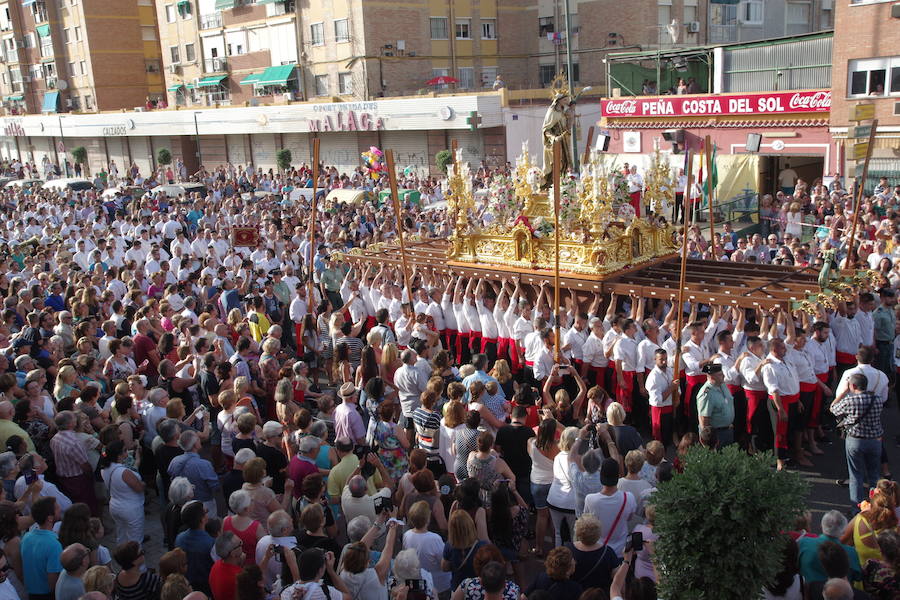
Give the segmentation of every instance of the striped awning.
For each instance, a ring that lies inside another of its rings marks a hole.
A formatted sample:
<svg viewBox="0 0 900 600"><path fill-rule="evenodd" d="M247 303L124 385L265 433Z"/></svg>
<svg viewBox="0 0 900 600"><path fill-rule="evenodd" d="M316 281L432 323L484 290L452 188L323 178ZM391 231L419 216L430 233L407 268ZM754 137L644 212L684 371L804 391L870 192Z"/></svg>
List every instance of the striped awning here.
<svg viewBox="0 0 900 600"><path fill-rule="evenodd" d="M167 89L168 92L175 92L184 87L184 84L179 83L169 86Z"/></svg>
<svg viewBox="0 0 900 600"><path fill-rule="evenodd" d="M260 73L254 73L247 76L239 82L239 85L252 85L258 83L260 78L262 74Z"/></svg>
<svg viewBox="0 0 900 600"><path fill-rule="evenodd" d="M202 88L205 87L214 87L220 85L227 77L227 75L217 75L213 76L206 77L200 80L197 85Z"/></svg>

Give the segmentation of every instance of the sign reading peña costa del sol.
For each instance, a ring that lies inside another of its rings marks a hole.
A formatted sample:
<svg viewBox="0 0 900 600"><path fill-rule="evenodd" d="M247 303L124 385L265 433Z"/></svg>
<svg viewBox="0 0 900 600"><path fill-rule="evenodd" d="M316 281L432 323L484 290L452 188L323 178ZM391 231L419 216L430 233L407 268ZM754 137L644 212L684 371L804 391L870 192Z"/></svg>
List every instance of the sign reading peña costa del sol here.
<svg viewBox="0 0 900 600"><path fill-rule="evenodd" d="M764 115L798 113L826 113L830 111L831 101L831 90L807 90L803 91L775 92L755 94L748 93L740 94L677 95L665 96L617 98L601 100L602 116L614 118L633 117L671 117L754 115Z"/></svg>

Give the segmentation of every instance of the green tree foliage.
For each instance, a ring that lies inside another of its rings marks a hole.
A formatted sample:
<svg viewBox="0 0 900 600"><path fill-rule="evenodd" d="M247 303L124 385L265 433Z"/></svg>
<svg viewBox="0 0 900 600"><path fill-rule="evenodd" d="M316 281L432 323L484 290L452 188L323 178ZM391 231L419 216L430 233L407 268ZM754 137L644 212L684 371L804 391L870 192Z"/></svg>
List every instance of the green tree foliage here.
<svg viewBox="0 0 900 600"><path fill-rule="evenodd" d="M440 169L442 173L446 174L448 169L448 165L452 162L452 154L450 150L445 149L440 151L436 153L435 158L436 166Z"/></svg>

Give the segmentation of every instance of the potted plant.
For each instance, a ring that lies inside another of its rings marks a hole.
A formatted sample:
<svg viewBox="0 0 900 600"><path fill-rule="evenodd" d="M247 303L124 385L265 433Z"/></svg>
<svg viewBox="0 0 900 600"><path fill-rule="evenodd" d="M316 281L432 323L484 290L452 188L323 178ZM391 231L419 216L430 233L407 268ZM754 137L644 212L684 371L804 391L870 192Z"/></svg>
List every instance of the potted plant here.
<svg viewBox="0 0 900 600"><path fill-rule="evenodd" d="M167 165L171 164L172 160L172 155L169 149L165 148L160 148L157 153L157 160L158 164L163 165Z"/></svg>
<svg viewBox="0 0 900 600"><path fill-rule="evenodd" d="M82 165L83 171L85 175L89 175L89 166L87 160L87 149L83 146L78 146L72 150L72 156L75 163Z"/></svg>
<svg viewBox="0 0 900 600"><path fill-rule="evenodd" d="M285 172L291 167L292 157L292 152L288 149L282 149L277 152L276 157L276 161L277 165L281 172Z"/></svg>
<svg viewBox="0 0 900 600"><path fill-rule="evenodd" d="M445 149L436 153L435 157L435 161L436 165L443 174L447 174L448 166L453 160L451 150Z"/></svg>

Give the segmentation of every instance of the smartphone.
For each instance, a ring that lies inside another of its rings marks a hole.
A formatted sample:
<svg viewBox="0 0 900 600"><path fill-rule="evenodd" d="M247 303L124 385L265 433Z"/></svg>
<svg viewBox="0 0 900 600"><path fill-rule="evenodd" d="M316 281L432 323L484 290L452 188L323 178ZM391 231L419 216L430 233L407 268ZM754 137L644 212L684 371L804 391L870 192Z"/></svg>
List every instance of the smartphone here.
<svg viewBox="0 0 900 600"><path fill-rule="evenodd" d="M427 593L424 580L420 579L406 579L405 583L408 589L407 600L427 600Z"/></svg>
<svg viewBox="0 0 900 600"><path fill-rule="evenodd" d="M633 532L630 538L626 544L625 552L632 548L636 552L642 551L643 547L643 539L642 532L636 531L638 532Z"/></svg>
<svg viewBox="0 0 900 600"><path fill-rule="evenodd" d="M33 469L28 469L23 472L26 485L30 485L37 480L37 472Z"/></svg>
<svg viewBox="0 0 900 600"><path fill-rule="evenodd" d="M373 503L376 514L380 514L382 512L390 512L393 508L393 502L391 498L382 496L376 496L373 501Z"/></svg>

